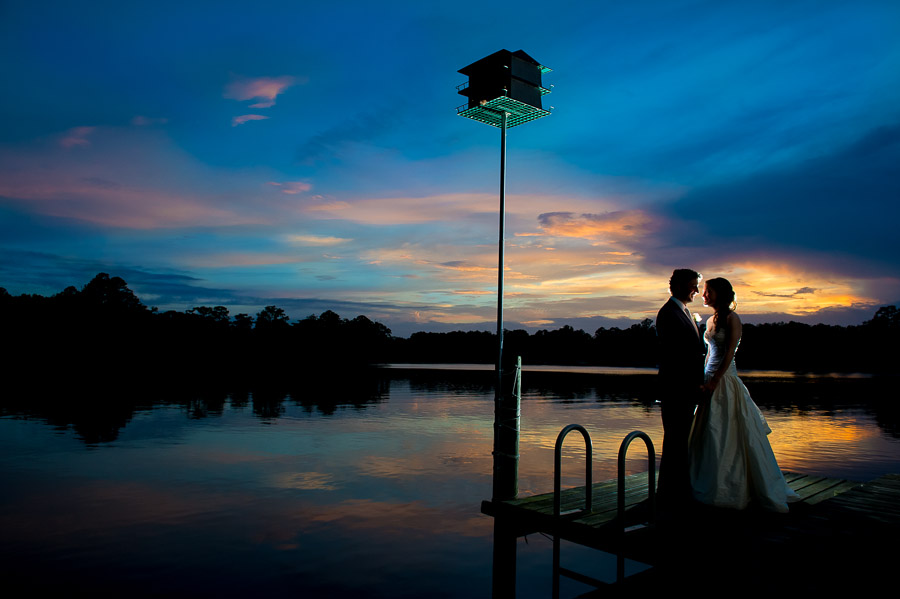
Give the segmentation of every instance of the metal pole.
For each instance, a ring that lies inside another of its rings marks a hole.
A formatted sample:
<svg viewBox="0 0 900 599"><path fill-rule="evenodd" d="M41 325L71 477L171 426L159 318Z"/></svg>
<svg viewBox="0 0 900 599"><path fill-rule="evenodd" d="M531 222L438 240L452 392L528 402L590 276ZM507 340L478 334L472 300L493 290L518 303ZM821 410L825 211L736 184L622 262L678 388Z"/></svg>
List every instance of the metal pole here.
<svg viewBox="0 0 900 599"><path fill-rule="evenodd" d="M506 179L506 155L507 121L508 113L503 111L501 121L501 154L500 177L500 205L499 230L498 283L497 324L498 348L497 373L498 377L497 386L497 396L500 397L502 387L501 383L503 350L503 291L505 259L504 255L505 243L505 201Z"/></svg>
<svg viewBox="0 0 900 599"><path fill-rule="evenodd" d="M507 125L508 112L503 112L501 118L500 210L499 223L497 326L498 348L496 370L494 438L493 501L499 501L515 498L518 492L518 439L519 413L518 394L513 404L504 396L503 377L503 300L505 229L506 151ZM492 599L513 599L516 595L516 562L517 534L509 521L497 516L494 523L493 564L493 582ZM513 383L514 393L519 380ZM517 373L522 367L519 363Z"/></svg>
<svg viewBox="0 0 900 599"><path fill-rule="evenodd" d="M514 487L511 491L509 482L508 461L509 448L505 447L503 441L505 437L502 430L505 420L503 390L503 292L504 270L505 220L506 156L507 119L508 113L504 111L501 117L501 145L499 235L497 321L498 354L495 368L496 376L495 399L493 500L511 499L517 493Z"/></svg>

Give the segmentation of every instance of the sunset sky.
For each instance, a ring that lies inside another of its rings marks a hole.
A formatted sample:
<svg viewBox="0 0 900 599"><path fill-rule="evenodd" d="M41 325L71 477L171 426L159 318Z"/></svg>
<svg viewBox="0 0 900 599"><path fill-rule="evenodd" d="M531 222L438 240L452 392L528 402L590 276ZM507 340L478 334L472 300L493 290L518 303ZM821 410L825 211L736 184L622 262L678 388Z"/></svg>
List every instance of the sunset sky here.
<svg viewBox="0 0 900 599"><path fill-rule="evenodd" d="M657 314L673 267L687 267L733 280L744 320L858 324L900 298L900 3L895 0L822 1L448 2L165 2L4 2L0 3L0 114L0 285L12 293L55 294L71 284L79 288L100 271L124 278L145 304L162 310L224 305L234 314L277 304L294 319L331 309L348 318L363 314L405 336L416 330L491 328L496 307L499 129L457 116L459 69L500 49L523 50L553 70L543 77L553 115L510 130L508 140L506 314L509 326L530 328L621 326Z"/></svg>

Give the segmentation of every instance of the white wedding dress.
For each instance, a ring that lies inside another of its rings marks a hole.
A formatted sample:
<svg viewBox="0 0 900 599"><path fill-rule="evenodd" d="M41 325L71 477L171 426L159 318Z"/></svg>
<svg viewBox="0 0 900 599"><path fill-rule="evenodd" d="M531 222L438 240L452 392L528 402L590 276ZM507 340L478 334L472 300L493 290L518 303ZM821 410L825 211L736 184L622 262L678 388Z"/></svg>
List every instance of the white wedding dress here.
<svg viewBox="0 0 900 599"><path fill-rule="evenodd" d="M752 500L765 509L787 513L789 502L801 499L788 487L766 436L772 431L737 374L733 359L712 395L708 406L701 404L696 413L690 439L690 475L694 497L700 502L714 506L741 509L747 507ZM707 381L716 372L727 351L724 328L713 334L713 317L708 320L704 337L708 347L705 371Z"/></svg>

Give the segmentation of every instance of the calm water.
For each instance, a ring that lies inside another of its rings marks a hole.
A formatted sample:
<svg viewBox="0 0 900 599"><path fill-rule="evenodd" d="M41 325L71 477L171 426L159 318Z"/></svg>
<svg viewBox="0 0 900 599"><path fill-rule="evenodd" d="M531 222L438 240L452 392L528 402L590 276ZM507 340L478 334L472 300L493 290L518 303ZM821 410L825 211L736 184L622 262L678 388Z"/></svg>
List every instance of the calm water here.
<svg viewBox="0 0 900 599"><path fill-rule="evenodd" d="M490 372L385 370L376 379L355 382L352 390L302 388L289 392L144 397L132 405L125 392L111 408L69 398L55 405L41 398L5 397L0 420L0 568L7 586L18 580L38 588L69 592L76 588L118 596L243 596L490 597L492 520L479 514L480 500L490 497L493 393ZM900 470L900 440L897 411L886 391L893 382L866 378L793 377L768 373L744 378L774 429L770 439L783 469L863 480ZM521 494L552 490L553 443L561 427L574 422L587 426L595 443L594 480L613 478L618 444L630 430L644 430L660 445L662 432L658 405L653 403L653 376L641 371L614 374L526 372L523 391L520 478ZM518 541L518 597L550 596L550 542L538 534ZM597 577L613 578L615 560L566 547L568 565L589 564ZM577 434L566 445L565 484L579 484L585 468ZM639 444L632 446L631 471L647 469Z"/></svg>

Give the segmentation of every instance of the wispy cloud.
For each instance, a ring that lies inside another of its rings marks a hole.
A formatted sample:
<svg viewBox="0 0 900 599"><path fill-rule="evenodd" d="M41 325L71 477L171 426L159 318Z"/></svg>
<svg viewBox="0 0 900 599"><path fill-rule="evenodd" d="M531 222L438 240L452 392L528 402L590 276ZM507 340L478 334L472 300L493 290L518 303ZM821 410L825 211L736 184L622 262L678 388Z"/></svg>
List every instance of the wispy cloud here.
<svg viewBox="0 0 900 599"><path fill-rule="evenodd" d="M435 264L434 266L441 268L460 271L473 272L496 271L496 268L474 264L461 260L457 260L455 261L449 261Z"/></svg>
<svg viewBox="0 0 900 599"><path fill-rule="evenodd" d="M90 146L92 142L87 138L95 131L96 127L88 126L80 126L68 130L59 141L60 145L65 148L80 147Z"/></svg>
<svg viewBox="0 0 900 599"><path fill-rule="evenodd" d="M278 182L272 181L268 184L280 188L281 193L292 195L298 194L310 191L312 188L312 184L304 181L296 181Z"/></svg>
<svg viewBox="0 0 900 599"><path fill-rule="evenodd" d="M399 129L402 110L396 105L391 106L353 115L349 115L338 124L307 139L297 151L297 158L300 162L308 163L334 155L337 149L348 144L366 143Z"/></svg>
<svg viewBox="0 0 900 599"><path fill-rule="evenodd" d="M225 98L241 101L254 100L260 100L249 106L252 108L267 108L273 106L278 95L282 94L287 88L297 83L297 78L290 76L275 77L241 78L236 79L227 85L224 95Z"/></svg>
<svg viewBox="0 0 900 599"><path fill-rule="evenodd" d="M626 210L597 214L583 214L577 215L571 212L556 212L540 214L538 218L539 224L547 235L562 237L572 237L593 240L613 241L648 234L653 230L654 220L649 214L641 210Z"/></svg>
<svg viewBox="0 0 900 599"><path fill-rule="evenodd" d="M131 119L131 124L137 126L148 126L160 124L164 124L168 123L168 118L162 117L149 117L141 115L137 115Z"/></svg>
<svg viewBox="0 0 900 599"><path fill-rule="evenodd" d="M24 186L0 185L0 194L15 197L35 205L43 214L115 227L146 229L188 225L200 222L219 225L258 222L259 219L241 216L231 211L214 207L208 199L187 193L148 188L119 186L102 181L87 179L64 179L58 178L40 183L34 182Z"/></svg>
<svg viewBox="0 0 900 599"><path fill-rule="evenodd" d="M211 173L209 169L173 147L166 136L142 128L124 127L75 132L82 137L92 135L97 141L90 160L86 161L76 153L55 143L16 152L0 148L0 194L7 204L31 213L70 219L72 225L90 223L113 227L149 229L197 225L216 226L272 222L272 212L286 209L275 206L265 213L257 206L247 209L241 199L240 187L253 188L239 176L226 172ZM213 183L201 187L184 184L198 175Z"/></svg>
<svg viewBox="0 0 900 599"><path fill-rule="evenodd" d="M250 121L261 120L265 120L271 117L262 115L255 114L248 114L244 115L238 116L232 118L232 128Z"/></svg>
<svg viewBox="0 0 900 599"><path fill-rule="evenodd" d="M329 236L305 235L290 235L286 237L290 243L307 246L331 246L343 244L352 241L352 239Z"/></svg>
<svg viewBox="0 0 900 599"><path fill-rule="evenodd" d="M816 290L812 288L808 287L804 287L799 289L792 293L781 294L775 293L770 293L758 291L753 291L754 294L765 297L791 298L795 298L799 295L804 294L812 294L816 292Z"/></svg>

